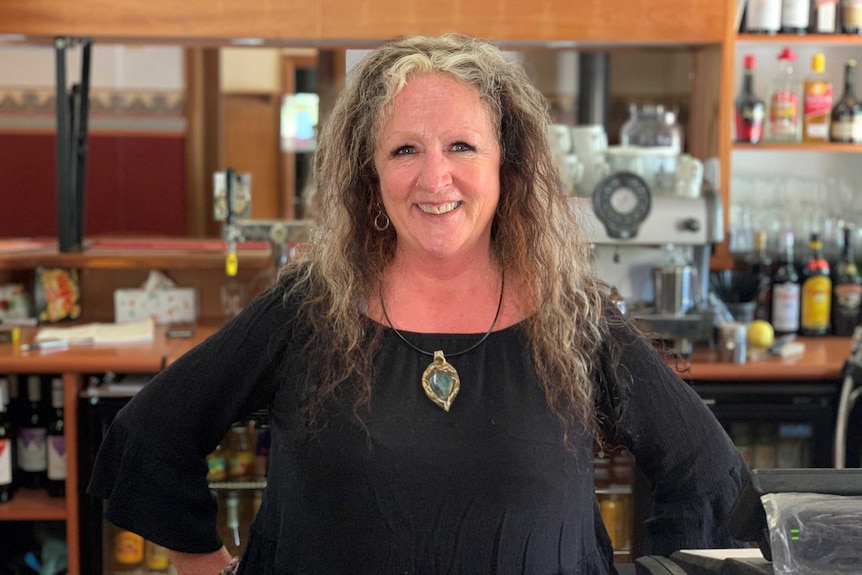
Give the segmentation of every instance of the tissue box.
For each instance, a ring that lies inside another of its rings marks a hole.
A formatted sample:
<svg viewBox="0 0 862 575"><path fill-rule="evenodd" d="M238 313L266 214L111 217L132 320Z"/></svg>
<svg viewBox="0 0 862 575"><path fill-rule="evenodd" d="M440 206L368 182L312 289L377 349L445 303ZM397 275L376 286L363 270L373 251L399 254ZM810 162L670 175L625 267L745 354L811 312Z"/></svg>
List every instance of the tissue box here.
<svg viewBox="0 0 862 575"><path fill-rule="evenodd" d="M115 322L120 323L134 321L140 321L150 317L160 324L184 321L196 321L198 313L197 296L197 290L193 288L169 288L152 290L136 289L117 289L114 293Z"/></svg>

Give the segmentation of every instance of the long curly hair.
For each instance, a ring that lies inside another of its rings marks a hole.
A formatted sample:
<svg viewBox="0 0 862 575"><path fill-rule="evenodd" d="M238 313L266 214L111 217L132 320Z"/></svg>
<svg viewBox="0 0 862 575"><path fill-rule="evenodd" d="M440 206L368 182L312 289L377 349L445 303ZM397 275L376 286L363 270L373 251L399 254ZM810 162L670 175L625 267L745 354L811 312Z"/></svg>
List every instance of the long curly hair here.
<svg viewBox="0 0 862 575"><path fill-rule="evenodd" d="M304 349L319 378L303 409L306 420L313 426L329 401L350 399L355 414L369 402L373 378L372 360L379 347L382 330L363 319L366 299L380 283L395 253L397 238L391 226L381 233L373 226L379 203L379 181L373 162L377 138L390 113L393 99L411 78L427 74L445 74L477 90L497 128L502 157L500 172L501 195L492 227L492 246L507 274L523 279L518 297L523 309L533 312L522 322L550 411L560 420L568 444L575 429L597 433L595 363L609 332L602 311L605 300L603 285L590 270L588 241L582 236L578 214L562 191L560 177L548 144L549 106L543 95L532 85L522 65L488 42L455 34L438 36L398 38L369 53L353 70L320 134L314 165L319 210L312 246L292 259L287 269L296 280L293 288L303 301L300 316L311 328Z"/></svg>

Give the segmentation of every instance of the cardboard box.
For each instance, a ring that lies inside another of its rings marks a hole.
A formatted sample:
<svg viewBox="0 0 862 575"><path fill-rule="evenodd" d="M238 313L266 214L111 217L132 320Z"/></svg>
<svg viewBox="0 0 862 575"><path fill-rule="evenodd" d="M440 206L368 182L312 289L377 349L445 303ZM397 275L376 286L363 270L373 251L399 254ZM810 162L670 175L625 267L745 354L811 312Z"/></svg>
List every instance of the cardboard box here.
<svg viewBox="0 0 862 575"><path fill-rule="evenodd" d="M120 323L142 320L151 317L159 324L196 321L198 316L198 305L197 290L193 288L170 288L166 289L145 290L141 289L117 289L114 293L115 322Z"/></svg>

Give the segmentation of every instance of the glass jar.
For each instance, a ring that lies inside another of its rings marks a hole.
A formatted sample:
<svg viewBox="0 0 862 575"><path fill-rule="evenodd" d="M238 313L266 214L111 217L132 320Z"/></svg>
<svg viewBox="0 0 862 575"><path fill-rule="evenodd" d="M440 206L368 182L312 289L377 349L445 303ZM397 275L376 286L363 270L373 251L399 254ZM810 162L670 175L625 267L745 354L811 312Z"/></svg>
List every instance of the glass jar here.
<svg viewBox="0 0 862 575"><path fill-rule="evenodd" d="M676 116L674 112L665 110L663 106L659 105L647 104L640 106L634 104L630 106L630 117L621 128L620 137L621 146L660 147L672 147L677 153L682 151L682 133L680 127L676 122Z"/></svg>

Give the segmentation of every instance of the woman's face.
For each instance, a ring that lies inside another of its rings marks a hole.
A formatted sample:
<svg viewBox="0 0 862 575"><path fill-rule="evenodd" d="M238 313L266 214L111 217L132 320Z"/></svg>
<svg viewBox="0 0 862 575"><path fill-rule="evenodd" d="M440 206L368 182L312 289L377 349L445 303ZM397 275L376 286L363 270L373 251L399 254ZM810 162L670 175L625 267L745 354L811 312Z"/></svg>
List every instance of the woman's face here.
<svg viewBox="0 0 862 575"><path fill-rule="evenodd" d="M430 74L412 78L395 98L391 115L378 137L374 162L379 178L382 201L397 234L401 255L440 258L486 254L490 244L491 226L500 195L500 169L501 153L494 126L477 90L442 74Z"/></svg>

